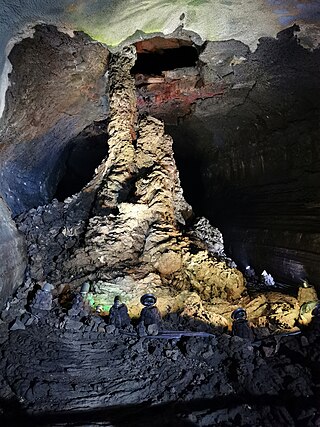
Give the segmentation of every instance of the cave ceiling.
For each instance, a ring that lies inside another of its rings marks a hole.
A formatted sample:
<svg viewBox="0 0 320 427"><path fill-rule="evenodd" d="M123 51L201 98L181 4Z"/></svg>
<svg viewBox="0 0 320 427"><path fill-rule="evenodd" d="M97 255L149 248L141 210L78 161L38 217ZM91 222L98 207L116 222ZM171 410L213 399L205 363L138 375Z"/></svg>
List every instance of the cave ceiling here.
<svg viewBox="0 0 320 427"><path fill-rule="evenodd" d="M52 24L68 32L75 30L83 31L95 39L114 47L128 38L138 39L142 37L144 33L159 33L169 34L182 24L185 29L194 31L205 40L218 40L238 39L254 49L260 37L269 36L273 37L280 31L296 22L302 27L301 42L308 47L316 47L319 41L319 29L317 25L319 18L319 8L317 0L304 1L294 0L260 0L254 1L240 0L212 1L204 0L176 0L168 2L162 0L137 2L133 0L100 0L91 2L82 0L58 0L53 3L49 0L29 0L18 2L14 0L2 0L0 16L0 69L3 73L0 84L0 115L4 108L4 95L8 82L7 75L11 65L6 61L6 57L16 41L32 33L32 26L36 23L43 23Z"/></svg>

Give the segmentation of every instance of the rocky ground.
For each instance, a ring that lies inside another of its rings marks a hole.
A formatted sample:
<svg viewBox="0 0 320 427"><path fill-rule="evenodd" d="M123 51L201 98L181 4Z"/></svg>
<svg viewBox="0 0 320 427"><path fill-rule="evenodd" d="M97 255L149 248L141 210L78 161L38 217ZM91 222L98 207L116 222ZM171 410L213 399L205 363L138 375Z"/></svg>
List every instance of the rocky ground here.
<svg viewBox="0 0 320 427"><path fill-rule="evenodd" d="M253 343L225 334L217 334L207 337L185 337L167 340L152 337L140 338L122 335L119 330L105 326L105 322L99 317L93 319L88 326L75 321L64 323L58 322L57 312L53 311L48 317L22 330L7 331L5 323L1 325L1 401L3 425L70 425L141 426L148 420L148 425L241 426L318 426L320 422L319 401L319 370L320 352L319 325L314 323L300 336L270 337Z"/></svg>

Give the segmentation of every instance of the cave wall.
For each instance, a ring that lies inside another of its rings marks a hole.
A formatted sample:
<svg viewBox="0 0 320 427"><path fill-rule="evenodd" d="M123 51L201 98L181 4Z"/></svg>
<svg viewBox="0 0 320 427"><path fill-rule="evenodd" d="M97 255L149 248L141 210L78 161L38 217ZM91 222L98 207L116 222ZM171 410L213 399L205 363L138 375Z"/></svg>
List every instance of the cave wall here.
<svg viewBox="0 0 320 427"><path fill-rule="evenodd" d="M319 79L317 70L320 62L320 49L310 51L301 46L299 28L295 25L279 33L276 38L262 38L255 53L240 41L209 42L199 47L199 60L196 66L164 71L157 76L136 76L139 110L164 119L169 134L173 135L176 157L186 197L197 213L206 216L223 231L227 250L243 270L248 265L254 266L259 274L266 268L279 281L296 285L307 279L317 285L319 274L319 172Z"/></svg>
<svg viewBox="0 0 320 427"><path fill-rule="evenodd" d="M10 54L10 58L13 68L10 78L11 85L7 92L5 113L1 121L0 138L0 213L1 217L0 226L0 304L2 305L22 281L26 263L26 252L24 238L18 231L12 217L25 210L44 203L54 195L58 183L64 171L68 152L68 143L86 127L94 121L104 119L108 109L108 100L106 96L106 82L105 75L109 54L106 48L84 36L77 34L71 37L50 26L38 26L35 30L34 37L25 39L14 47Z"/></svg>
<svg viewBox="0 0 320 427"><path fill-rule="evenodd" d="M205 215L223 230L227 248L242 268L251 263L258 271L267 268L278 280L299 283L306 278L317 283L319 251L318 217L319 133L318 85L319 49L309 51L302 47L297 36L298 28L295 26L279 33L276 39L262 38L255 53L240 41L209 42L195 46L200 56L196 65L167 70L159 76L136 76L139 113L149 113L164 120L168 131L173 136L176 155L188 201L193 204L197 213ZM14 215L34 206L45 203L53 196L64 169L69 142L93 121L106 118L108 111L105 74L108 64L108 49L78 33L73 38L49 26L38 26L33 38L26 39L15 46L10 55L14 67L11 77L12 85L7 94L7 107L2 121L0 166L1 182L0 190ZM174 45L192 45L193 37L181 31L183 42Z"/></svg>
<svg viewBox="0 0 320 427"><path fill-rule="evenodd" d="M23 281L27 260L25 240L24 236L18 231L14 222L11 217L11 213L2 198L0 198L0 255L1 259L0 268L0 308L3 308L4 303L8 298L18 287Z"/></svg>
<svg viewBox="0 0 320 427"><path fill-rule="evenodd" d="M26 209L42 204L52 198L61 175L69 141L95 120L105 119L108 109L108 101L106 95L106 81L105 74L107 67L109 53L106 48L83 35L77 34L73 37L60 32L53 26L37 26L33 38L25 39L15 46L8 57L14 67L10 77L11 85L7 92L6 107L0 130L0 161L1 179L0 192L15 215Z"/></svg>
<svg viewBox="0 0 320 427"><path fill-rule="evenodd" d="M168 115L172 119L167 131L174 137L178 165L182 168L191 155L195 165L189 162L189 170L181 173L182 185L190 180L199 185L202 193L186 195L188 201L223 231L227 249L242 269L251 264L260 272L265 268L280 281L298 284L307 279L319 286L320 269L319 198L320 155L319 134L319 80L320 50L309 51L301 47L293 29L278 34L278 39L262 38L256 51L252 53L241 43L232 41L208 43L200 57L204 65L200 65L198 72L204 88L215 87L217 95L195 100L190 104L184 118L175 116L176 123L172 125L174 110L159 111L160 115Z"/></svg>

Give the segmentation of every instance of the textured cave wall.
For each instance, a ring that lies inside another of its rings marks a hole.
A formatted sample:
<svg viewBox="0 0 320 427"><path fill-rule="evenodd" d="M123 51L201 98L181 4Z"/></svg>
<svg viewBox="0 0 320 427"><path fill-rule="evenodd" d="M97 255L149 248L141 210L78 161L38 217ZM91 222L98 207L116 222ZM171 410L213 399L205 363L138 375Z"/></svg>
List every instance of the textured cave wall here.
<svg viewBox="0 0 320 427"><path fill-rule="evenodd" d="M108 109L108 101L106 97L106 82L105 75L109 54L106 48L77 33L72 39L69 35L60 32L53 26L37 26L34 37L25 39L15 46L11 52L9 58L13 66L11 77L11 86L8 90L6 108L0 132L0 161L1 179L0 192L12 210L16 214L26 209L43 203L52 197L63 171L69 141L95 120L104 119Z"/></svg>
<svg viewBox="0 0 320 427"><path fill-rule="evenodd" d="M11 213L2 198L0 198L0 255L1 259L0 268L0 308L3 308L3 304L7 299L18 287L23 281L27 260L25 240L23 235L19 232L18 232L15 224L11 217Z"/></svg>
<svg viewBox="0 0 320 427"><path fill-rule="evenodd" d="M252 264L260 272L265 268L274 275L277 280L297 284L306 278L318 286L320 269L319 198L320 153L319 138L319 77L320 53L319 49L310 52L302 47L295 35L294 27L278 34L278 39L262 38L257 49L253 54L243 43L236 41L208 42L200 56L197 67L164 72L158 84L154 80L137 89L141 109L165 120L168 133L173 136L176 156L186 197L198 214L203 214L223 230L227 250L242 268Z"/></svg>
<svg viewBox="0 0 320 427"><path fill-rule="evenodd" d="M11 86L7 93L7 102L4 116L1 121L0 138L0 219L0 301L2 305L22 281L26 263L26 252L24 238L17 230L12 216L26 209L43 203L54 195L59 181L65 169L69 151L68 143L93 121L103 119L108 108L108 101L105 94L105 73L108 60L108 52L106 48L81 35L76 35L72 38L53 27L38 26L33 38L25 39L14 47L10 55L13 68L11 76Z"/></svg>

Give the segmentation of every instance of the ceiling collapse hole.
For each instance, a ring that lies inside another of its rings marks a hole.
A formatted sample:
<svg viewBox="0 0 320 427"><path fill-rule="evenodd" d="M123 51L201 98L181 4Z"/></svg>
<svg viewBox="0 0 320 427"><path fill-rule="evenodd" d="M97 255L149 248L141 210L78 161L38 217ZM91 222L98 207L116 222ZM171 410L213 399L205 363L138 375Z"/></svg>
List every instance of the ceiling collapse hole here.
<svg viewBox="0 0 320 427"><path fill-rule="evenodd" d="M155 38L136 43L137 55L137 60L131 72L134 75L139 74L160 76L163 71L173 70L177 68L192 67L196 66L199 57L199 53L196 47L192 43L191 41L176 39L168 39L161 37L155 37Z"/></svg>
<svg viewBox="0 0 320 427"><path fill-rule="evenodd" d="M61 178L58 183L54 197L61 201L70 196L80 191L92 178L97 167L108 154L107 133L107 121L103 121L94 123L85 129L77 136L70 141L64 155L63 165L60 174Z"/></svg>

